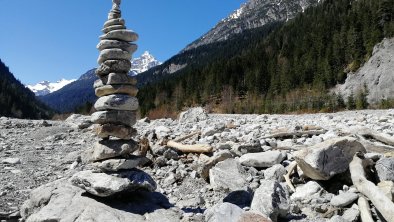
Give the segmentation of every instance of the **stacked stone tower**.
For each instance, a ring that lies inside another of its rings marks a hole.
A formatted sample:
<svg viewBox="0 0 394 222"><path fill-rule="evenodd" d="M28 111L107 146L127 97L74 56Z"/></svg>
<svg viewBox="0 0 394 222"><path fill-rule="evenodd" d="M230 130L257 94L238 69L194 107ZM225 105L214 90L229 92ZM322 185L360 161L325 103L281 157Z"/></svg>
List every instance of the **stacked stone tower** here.
<svg viewBox="0 0 394 222"><path fill-rule="evenodd" d="M156 190L156 184L151 177L142 171L134 168L149 161L145 157L133 155L133 152L138 149L138 144L131 138L137 131L132 127L136 121L136 111L139 105L138 101L135 97L138 91L135 85L137 81L128 75L131 67L131 61L132 55L136 50L138 46L133 43L138 39L138 35L134 32L126 29L125 22L121 17L120 4L122 0L113 0L113 6L104 25L103 31L104 35L100 36L100 42L97 47L100 52L98 60L99 67L95 70L99 78L94 84L95 92L99 98L94 105L97 111L92 116L91 120L96 124L95 131L100 139L89 154L89 159L93 162L94 170L79 172L72 177L71 182L75 185L84 189L95 196L106 197L121 193L133 191L139 189L145 189L151 191Z"/></svg>
<svg viewBox="0 0 394 222"><path fill-rule="evenodd" d="M136 111L138 108L138 101L135 97L138 91L135 85L137 81L128 75L131 67L131 62L132 54L137 50L137 45L133 44L139 37L135 32L126 29L125 22L121 17L120 4L120 0L113 0L113 6L108 16L108 20L104 25L103 31L104 35L100 36L101 40L97 47L101 51L98 59L99 67L96 72L100 79L96 81L94 86L96 95L100 97L95 104L97 112L92 115L92 121L98 125L95 129L98 136L103 139L107 140L113 137L125 140L130 140L135 131L131 126L135 124L136 118Z"/></svg>

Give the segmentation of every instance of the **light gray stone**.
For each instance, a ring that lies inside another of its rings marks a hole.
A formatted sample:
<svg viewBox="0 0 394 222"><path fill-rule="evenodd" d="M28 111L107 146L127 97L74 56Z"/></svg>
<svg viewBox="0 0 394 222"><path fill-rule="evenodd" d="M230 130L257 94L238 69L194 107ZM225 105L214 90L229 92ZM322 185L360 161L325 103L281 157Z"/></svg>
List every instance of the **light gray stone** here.
<svg viewBox="0 0 394 222"><path fill-rule="evenodd" d="M116 124L128 126L133 126L136 122L136 111L131 111L113 110L110 110L106 111L100 111L96 112L91 115L91 121L96 124L105 124L109 123L112 124Z"/></svg>
<svg viewBox="0 0 394 222"><path fill-rule="evenodd" d="M343 137L329 140L304 149L300 151L295 152L294 155L298 165L302 170L305 176L315 180L327 180L340 173L345 172L348 168L351 161L356 152L366 152L364 146L354 138L350 137Z"/></svg>
<svg viewBox="0 0 394 222"><path fill-rule="evenodd" d="M93 151L91 155L91 161L96 161L103 160L120 156L131 153L138 149L138 145L135 141L131 140L101 140L95 144Z"/></svg>
<svg viewBox="0 0 394 222"><path fill-rule="evenodd" d="M107 27L102 29L102 32L105 34L111 31L116 30L125 30L126 28L126 26L122 25L111 25L113 26L109 26Z"/></svg>
<svg viewBox="0 0 394 222"><path fill-rule="evenodd" d="M347 222L342 216L336 215L332 217L329 221L330 222Z"/></svg>
<svg viewBox="0 0 394 222"><path fill-rule="evenodd" d="M136 167L141 166L149 162L149 161L150 160L145 157L136 156L132 156L126 159L109 159L101 162L97 162L93 164L95 166L99 168L104 171L111 172L116 172L120 170L127 170L132 169Z"/></svg>
<svg viewBox="0 0 394 222"><path fill-rule="evenodd" d="M394 183L394 157L390 157L392 158L382 158L376 163L375 167L377 171L380 181L393 181Z"/></svg>
<svg viewBox="0 0 394 222"><path fill-rule="evenodd" d="M264 178L267 180L273 180L281 182L285 180L284 177L284 176L287 172L284 166L280 164L277 164L269 168L264 171Z"/></svg>
<svg viewBox="0 0 394 222"><path fill-rule="evenodd" d="M116 174L97 173L90 171L82 171L75 174L73 176L70 180L72 184L85 190L91 194L96 196L103 197L107 197L116 194L124 192L129 192L134 191L140 189L144 189L150 191L154 191L156 188L156 184L150 176L142 171L134 169L134 170L122 171Z"/></svg>
<svg viewBox="0 0 394 222"><path fill-rule="evenodd" d="M387 197L391 200L393 201L394 199L394 182L392 181L381 181L378 185L379 188L385 195Z"/></svg>
<svg viewBox="0 0 394 222"><path fill-rule="evenodd" d="M111 73L127 73L130 71L131 67L131 62L128 60L106 60L96 69L95 73L100 77L105 76Z"/></svg>
<svg viewBox="0 0 394 222"><path fill-rule="evenodd" d="M99 37L103 40L106 39L113 40L117 40L129 42L134 42L138 40L138 34L130 30L113 30L115 31L111 31Z"/></svg>
<svg viewBox="0 0 394 222"><path fill-rule="evenodd" d="M291 195L291 200L296 201L301 201L310 199L317 196L318 197L323 189L317 182L313 181L309 181L309 182L303 185L296 187L296 192Z"/></svg>
<svg viewBox="0 0 394 222"><path fill-rule="evenodd" d="M197 171L203 179L207 180L209 177L209 170L216 164L227 159L229 159L233 157L233 156L230 151L226 150L222 150L220 151L215 153L212 157L200 158L204 155L201 155L199 160L198 162Z"/></svg>
<svg viewBox="0 0 394 222"><path fill-rule="evenodd" d="M126 42L115 40L101 40L97 46L97 49L101 50L117 48L117 49L121 49L130 53L131 54L133 54L137 49L137 45Z"/></svg>
<svg viewBox="0 0 394 222"><path fill-rule="evenodd" d="M5 158L7 159L3 159L2 162L4 164L8 164L12 165L21 164L21 159L19 158Z"/></svg>
<svg viewBox="0 0 394 222"><path fill-rule="evenodd" d="M360 214L359 207L355 204L353 204L353 206L345 211L342 216L345 221L348 222L357 222L359 218Z"/></svg>
<svg viewBox="0 0 394 222"><path fill-rule="evenodd" d="M103 173L94 173L91 171L82 171L74 175L71 179L72 184L85 190L91 194L96 196L103 197L107 197L119 193L128 189L130 181L125 178L120 178Z"/></svg>
<svg viewBox="0 0 394 222"><path fill-rule="evenodd" d="M271 167L276 164L280 164L285 158L285 154L284 156L280 151L266 151L268 152L254 153L249 153L242 156L241 156L239 160L242 165L254 167L259 167L266 168Z"/></svg>
<svg viewBox="0 0 394 222"><path fill-rule="evenodd" d="M209 172L210 183L213 188L218 190L223 189L233 191L239 190L244 188L248 184L246 179L250 176L235 159L228 159L218 163Z"/></svg>
<svg viewBox="0 0 394 222"><path fill-rule="evenodd" d="M225 222L223 221L230 222L238 222L238 220L245 211L239 207L233 204L225 202L225 203L218 204L211 208L207 209L204 213L206 222Z"/></svg>
<svg viewBox="0 0 394 222"><path fill-rule="evenodd" d="M100 111L107 110L117 110L130 111L134 111L138 109L139 107L138 99L137 98L126 95L117 94L115 95L111 95L102 97L97 100L94 106L96 110Z"/></svg>
<svg viewBox="0 0 394 222"><path fill-rule="evenodd" d="M259 188L255 192L251 205L251 210L259 212L269 217L272 221L276 222L279 216L284 217L289 213L290 207L288 196L286 192L279 182L271 180L262 180Z"/></svg>
<svg viewBox="0 0 394 222"><path fill-rule="evenodd" d="M105 49L101 51L97 62L99 63L97 64L102 64L104 61L109 60L130 60L132 56L130 52L121 49L117 49L111 48L113 49Z"/></svg>
<svg viewBox="0 0 394 222"><path fill-rule="evenodd" d="M125 25L125 20L120 18L118 19L111 19L105 22L104 24L104 28L115 25Z"/></svg>
<svg viewBox="0 0 394 222"><path fill-rule="evenodd" d="M97 80L94 83L94 89L102 87L105 85L136 85L137 83L137 79L124 73L111 73L106 76L102 76Z"/></svg>
<svg viewBox="0 0 394 222"><path fill-rule="evenodd" d="M343 192L345 193L340 193L340 194L336 196L331 199L330 204L337 207L345 207L351 204L357 200L358 199L358 195L355 193L347 192Z"/></svg>

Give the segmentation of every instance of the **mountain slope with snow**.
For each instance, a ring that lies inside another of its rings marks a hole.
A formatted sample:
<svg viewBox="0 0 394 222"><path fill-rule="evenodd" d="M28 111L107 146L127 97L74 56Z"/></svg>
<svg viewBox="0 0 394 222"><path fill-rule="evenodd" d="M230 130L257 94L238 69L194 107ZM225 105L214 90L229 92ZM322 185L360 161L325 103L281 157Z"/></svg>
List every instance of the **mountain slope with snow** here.
<svg viewBox="0 0 394 222"><path fill-rule="evenodd" d="M48 94L59 90L65 86L77 80L75 79L70 80L62 79L56 82L43 81L34 85L27 85L28 88L35 93L36 96L43 96Z"/></svg>
<svg viewBox="0 0 394 222"><path fill-rule="evenodd" d="M303 11L310 6L317 4L321 0L249 0L240 7L240 8L236 10L226 18L221 20L216 26L200 38L189 45L183 50L186 51L203 45L226 40L233 35L241 33L246 30L257 28L273 22L287 21L295 17L299 13Z"/></svg>

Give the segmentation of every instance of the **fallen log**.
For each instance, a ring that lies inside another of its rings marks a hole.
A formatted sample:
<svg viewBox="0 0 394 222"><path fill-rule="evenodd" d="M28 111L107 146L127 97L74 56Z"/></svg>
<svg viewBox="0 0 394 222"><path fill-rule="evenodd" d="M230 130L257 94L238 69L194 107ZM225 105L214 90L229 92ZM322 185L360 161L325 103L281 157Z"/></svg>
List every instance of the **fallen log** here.
<svg viewBox="0 0 394 222"><path fill-rule="evenodd" d="M328 131L326 130L307 130L309 131L304 131L286 132L282 132L267 136L263 137L262 138L262 139L275 138L287 138L300 137L304 135L310 136L317 135L325 134Z"/></svg>
<svg viewBox="0 0 394 222"><path fill-rule="evenodd" d="M209 145L205 144L201 144L187 145L183 144L173 141L168 141L167 144L168 147L171 147L176 149L182 152L187 153L209 153L213 151L213 148Z"/></svg>
<svg viewBox="0 0 394 222"><path fill-rule="evenodd" d="M374 143L369 140L365 139L364 136L360 135L356 135L359 140L363 145L366 149L368 152L372 152L383 153L389 152L394 150L394 147L382 144L382 145Z"/></svg>
<svg viewBox="0 0 394 222"><path fill-rule="evenodd" d="M394 137L392 137L386 134L373 131L369 129L363 129L359 134L363 136L363 137L375 139L376 140L390 146L394 146Z"/></svg>
<svg viewBox="0 0 394 222"><path fill-rule="evenodd" d="M366 179L365 173L363 165L363 160L356 154L353 159L349 166L350 171L352 180L358 191L370 199L373 204L376 208L387 221L394 222L394 203L387 197L385 195L375 184Z"/></svg>
<svg viewBox="0 0 394 222"><path fill-rule="evenodd" d="M360 196L358 200L358 204L360 211L361 221L364 222L374 222L373 218L372 217L371 210L368 202L367 199L362 196Z"/></svg>

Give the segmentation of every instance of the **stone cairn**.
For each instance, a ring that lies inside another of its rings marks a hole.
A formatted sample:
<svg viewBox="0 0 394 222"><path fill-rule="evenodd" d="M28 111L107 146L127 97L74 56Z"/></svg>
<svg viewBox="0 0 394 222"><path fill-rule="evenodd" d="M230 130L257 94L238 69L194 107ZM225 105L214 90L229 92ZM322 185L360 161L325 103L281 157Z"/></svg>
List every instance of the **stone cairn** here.
<svg viewBox="0 0 394 222"><path fill-rule="evenodd" d="M94 84L95 93L99 98L94 106L97 111L92 115L91 119L93 123L97 124L94 129L100 140L95 144L94 148L89 155L95 170L91 171L83 171L74 175L71 180L73 184L84 189L94 195L102 197L107 197L115 194L137 190L142 188L151 191L156 190L156 184L150 176L139 170L134 168L147 162L145 157L132 155L132 153L138 149L138 144L131 138L137 131L132 127L136 121L136 111L139 106L137 98L135 97L138 91L136 87L136 80L128 75L131 67L131 62L132 54L137 50L137 45L132 43L138 40L138 36L135 32L126 29L125 20L121 18L120 4L122 0L113 0L113 6L104 25L103 31L104 35L100 36L100 41L97 47L100 52L98 60L99 67L95 70L99 78Z"/></svg>

